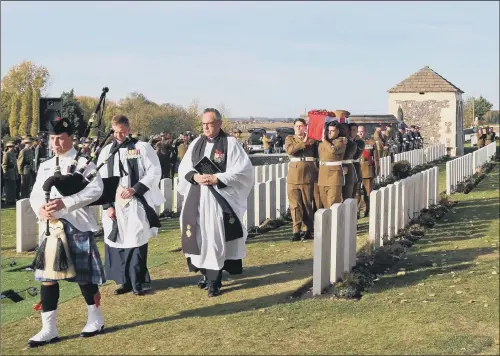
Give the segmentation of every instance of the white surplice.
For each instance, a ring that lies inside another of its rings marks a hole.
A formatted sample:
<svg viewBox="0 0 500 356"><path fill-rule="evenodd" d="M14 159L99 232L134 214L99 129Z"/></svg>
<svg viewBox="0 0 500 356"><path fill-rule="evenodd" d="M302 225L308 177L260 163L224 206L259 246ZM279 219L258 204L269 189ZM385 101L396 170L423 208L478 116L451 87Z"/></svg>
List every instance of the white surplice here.
<svg viewBox="0 0 500 356"><path fill-rule="evenodd" d="M116 242L112 242L108 238L113 226L113 221L107 216L107 211L103 209L102 214L102 221L104 233L104 240L107 245L114 248L130 248L139 247L148 242L150 238L158 235L158 227L150 228L144 208L140 202L134 197L123 207L115 204L116 216L119 234ZM135 149L139 151L138 155L130 155L126 147L120 149L114 156L114 163L113 176L120 176L119 165L119 160L121 160L125 172L129 173L127 159L138 159L138 168L139 182L150 188L144 195L146 202L154 209L165 201L162 193L159 188L159 184L161 177L161 166L157 155L150 143L138 141L135 145ZM108 158L112 144L107 144L99 154L98 165ZM120 185L126 188L130 188L130 175L124 175L120 180ZM100 170L101 178L109 178L107 163Z"/></svg>
<svg viewBox="0 0 500 356"><path fill-rule="evenodd" d="M191 259L191 263L198 268L217 270L223 269L225 259L243 259L246 255L245 243L247 236L246 227L243 223L242 219L247 209L247 200L254 183L254 169L246 152L234 137L228 137L226 172L216 174L217 178L228 187L222 188L214 187L216 191L222 195L232 208L242 224L244 237L227 242L225 241L223 217L222 209L207 186L201 185L197 224L197 240L201 250L200 255L184 254ZM194 170L192 160L192 150L200 138L196 138L190 145L178 168L179 181L177 192L184 196L184 204L192 184L185 179L185 175ZM205 149L205 156L209 158L214 144L207 142ZM181 213L180 225L182 230L183 225Z"/></svg>

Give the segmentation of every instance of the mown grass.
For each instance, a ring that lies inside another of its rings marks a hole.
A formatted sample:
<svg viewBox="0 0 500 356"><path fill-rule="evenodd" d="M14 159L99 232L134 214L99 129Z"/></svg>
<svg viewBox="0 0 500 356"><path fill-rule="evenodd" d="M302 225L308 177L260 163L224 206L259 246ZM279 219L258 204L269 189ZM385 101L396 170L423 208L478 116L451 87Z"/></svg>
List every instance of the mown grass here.
<svg viewBox="0 0 500 356"><path fill-rule="evenodd" d="M112 285L102 288L107 333L91 339L77 337L86 320L85 304L81 298L74 298L60 306L58 325L63 342L35 350L29 350L30 354L174 354L480 354L498 354L498 268L498 212L499 174L497 168L469 195L453 195L460 203L420 241L412 247L407 256L377 282L358 302L334 300L329 297L293 300L289 295L310 278L312 271L312 242L290 243L288 239L289 226L249 240L244 275L237 277L224 276L224 294L217 298L207 298L206 293L195 286L198 277L186 272L185 261L180 252L166 252L178 243L177 238L162 235L166 245L160 248L165 263L151 269L154 293L144 297L130 295L114 296ZM2 350L4 354L24 354L27 339L41 328L39 312L29 317L2 326ZM405 268L405 275L398 274L401 270Z"/></svg>

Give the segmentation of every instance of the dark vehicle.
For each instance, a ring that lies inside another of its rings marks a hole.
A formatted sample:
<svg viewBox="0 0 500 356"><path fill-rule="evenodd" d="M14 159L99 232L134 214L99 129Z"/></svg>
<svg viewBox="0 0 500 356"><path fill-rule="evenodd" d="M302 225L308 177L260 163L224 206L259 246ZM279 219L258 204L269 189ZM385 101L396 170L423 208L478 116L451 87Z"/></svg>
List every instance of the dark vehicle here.
<svg viewBox="0 0 500 356"><path fill-rule="evenodd" d="M250 134L250 136L248 140L248 153L263 152L263 148L262 137L263 134L266 134L266 129L264 128L254 128L247 130Z"/></svg>
<svg viewBox="0 0 500 356"><path fill-rule="evenodd" d="M386 126L390 126L395 133L397 130L397 126L399 122L394 115L353 115L348 118L349 122L353 122L365 127L366 137L373 137L374 132L377 125L381 123Z"/></svg>

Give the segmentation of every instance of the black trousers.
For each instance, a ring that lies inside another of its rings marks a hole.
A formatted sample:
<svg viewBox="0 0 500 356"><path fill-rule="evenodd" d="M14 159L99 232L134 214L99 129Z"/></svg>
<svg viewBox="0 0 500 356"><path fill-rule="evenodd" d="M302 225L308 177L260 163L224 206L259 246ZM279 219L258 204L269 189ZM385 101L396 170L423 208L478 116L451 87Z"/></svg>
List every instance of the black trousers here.
<svg viewBox="0 0 500 356"><path fill-rule="evenodd" d="M143 283L151 283L151 280L147 266L148 243L147 243L139 247L131 248L114 248L105 244L105 272L107 280L113 280L117 283L127 286L131 286L134 290L140 290Z"/></svg>

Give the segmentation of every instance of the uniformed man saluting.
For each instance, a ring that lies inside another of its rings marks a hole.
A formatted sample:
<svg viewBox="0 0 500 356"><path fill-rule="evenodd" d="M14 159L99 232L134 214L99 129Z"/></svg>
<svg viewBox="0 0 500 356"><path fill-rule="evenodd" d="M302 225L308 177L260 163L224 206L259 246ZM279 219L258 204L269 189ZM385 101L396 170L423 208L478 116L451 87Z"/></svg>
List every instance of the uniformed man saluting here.
<svg viewBox="0 0 500 356"><path fill-rule="evenodd" d="M16 192L17 188L16 185L17 177L16 158L16 154L14 150L15 145L12 141L11 142L7 142L6 146L7 150L3 156L2 163L2 169L4 176L5 181L3 187L5 195L6 205L15 204L16 200Z"/></svg>
<svg viewBox="0 0 500 356"><path fill-rule="evenodd" d="M28 138L23 140L24 147L19 153L17 161L18 172L21 178L21 198L28 198L30 194L33 185L34 163L34 152L32 148L31 149L32 140Z"/></svg>
<svg viewBox="0 0 500 356"><path fill-rule="evenodd" d="M342 202L342 189L344 178L343 179L342 162L346 148L347 138L343 137L339 137L339 124L336 120L328 123L324 133L323 139L318 148L319 160L319 175L318 179L319 197L321 201L321 205L325 208L330 208L333 204Z"/></svg>
<svg viewBox="0 0 500 356"><path fill-rule="evenodd" d="M287 189L292 219L293 236L290 241L297 241L303 239L308 239L312 237L314 226L313 217L313 207L314 185L318 178L318 169L315 162L317 159L317 145L315 141L307 137L307 126L304 119L296 119L294 125L295 135L290 135L285 138L285 151L291 156L287 178Z"/></svg>
<svg viewBox="0 0 500 356"><path fill-rule="evenodd" d="M358 126L358 137L365 142L364 149L360 158L360 163L362 182L363 188L362 193L365 206L364 209L364 217L369 217L369 212L370 202L369 198L370 194L373 189L373 180L376 175L376 170L378 170L378 158L377 151L375 148L375 141L370 138L365 138L366 131L364 126ZM357 195L358 207L361 205L361 192Z"/></svg>

